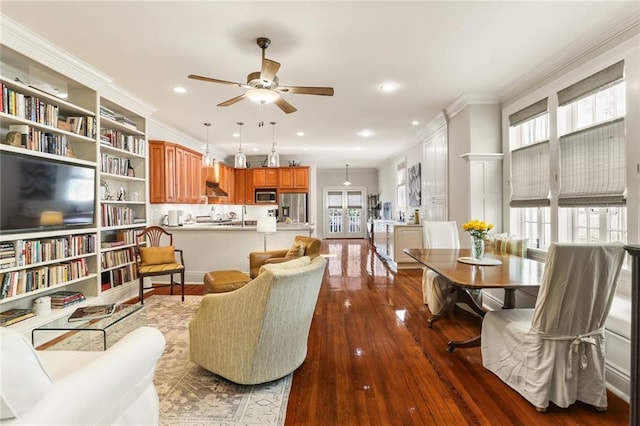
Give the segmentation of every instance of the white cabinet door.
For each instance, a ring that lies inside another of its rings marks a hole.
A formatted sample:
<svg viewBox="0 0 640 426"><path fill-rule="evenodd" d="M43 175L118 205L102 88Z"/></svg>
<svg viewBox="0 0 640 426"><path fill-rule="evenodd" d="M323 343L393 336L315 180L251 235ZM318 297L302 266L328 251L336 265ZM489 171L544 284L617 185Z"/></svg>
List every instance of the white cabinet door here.
<svg viewBox="0 0 640 426"><path fill-rule="evenodd" d="M402 263L417 263L414 259L405 254L403 250L407 248L423 248L423 234L421 226L394 226L394 261L398 264L400 269Z"/></svg>
<svg viewBox="0 0 640 426"><path fill-rule="evenodd" d="M424 143L424 162L425 164L423 173L424 177L423 184L423 188L425 212L425 220L430 221L442 221L447 220L447 164L448 160L447 147L447 138L446 127L443 127L430 136Z"/></svg>

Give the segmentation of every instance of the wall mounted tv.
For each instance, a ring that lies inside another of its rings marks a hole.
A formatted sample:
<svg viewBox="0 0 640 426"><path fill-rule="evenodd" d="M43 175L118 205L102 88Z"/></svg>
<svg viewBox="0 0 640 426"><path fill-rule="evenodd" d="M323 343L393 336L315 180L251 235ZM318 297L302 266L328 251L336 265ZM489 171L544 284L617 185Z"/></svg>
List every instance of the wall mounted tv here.
<svg viewBox="0 0 640 426"><path fill-rule="evenodd" d="M54 160L35 157L6 151L1 151L0 156L0 233L10 233L40 231L91 226L95 224L95 182L96 168L90 166L66 163Z"/></svg>

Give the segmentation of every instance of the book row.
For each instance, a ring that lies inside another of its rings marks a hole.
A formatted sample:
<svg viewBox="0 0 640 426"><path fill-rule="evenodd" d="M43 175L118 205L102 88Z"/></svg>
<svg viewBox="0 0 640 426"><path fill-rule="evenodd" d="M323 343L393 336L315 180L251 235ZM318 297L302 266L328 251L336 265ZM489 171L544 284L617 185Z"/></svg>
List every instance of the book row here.
<svg viewBox="0 0 640 426"><path fill-rule="evenodd" d="M64 262L59 264L46 266L25 270L16 271L0 274L0 299L10 297L29 292L62 284L68 281L81 278L89 275L88 265L85 258Z"/></svg>
<svg viewBox="0 0 640 426"><path fill-rule="evenodd" d="M110 289L127 283L138 279L137 271L134 265L130 264L119 268L108 271L103 272L102 277L102 282L101 286L103 292Z"/></svg>
<svg viewBox="0 0 640 426"><path fill-rule="evenodd" d="M125 207L119 207L113 206L106 204L102 204L101 209L102 207L101 226L112 226L129 225L134 224L135 216L133 209Z"/></svg>
<svg viewBox="0 0 640 426"><path fill-rule="evenodd" d="M22 136L21 141L21 146L25 149L68 157L72 155L68 139L66 135L49 132L45 132L25 125L9 125L9 131L16 131L20 132Z"/></svg>
<svg viewBox="0 0 640 426"><path fill-rule="evenodd" d="M116 148L143 156L145 155L146 139L125 134L119 131L110 129L101 128L100 143Z"/></svg>
<svg viewBox="0 0 640 426"><path fill-rule="evenodd" d="M15 116L42 124L53 127L57 127L59 108L57 105L48 104L42 101L37 97L20 93L6 86L4 83L0 82L2 90L2 99L0 105L1 111L9 114Z"/></svg>
<svg viewBox="0 0 640 426"><path fill-rule="evenodd" d="M130 160L107 154L101 154L100 170L102 173L106 173L118 175L123 176L132 176L133 169L130 163Z"/></svg>
<svg viewBox="0 0 640 426"><path fill-rule="evenodd" d="M102 268L109 268L124 264L130 263L134 260L133 249L131 248L125 248L127 249L117 250L101 253L101 262Z"/></svg>
<svg viewBox="0 0 640 426"><path fill-rule="evenodd" d="M58 238L31 240L18 240L10 242L5 242L4 253L13 251L17 266L24 266L52 260L64 259L64 258L94 253L96 250L96 235L90 234L85 235L74 235Z"/></svg>

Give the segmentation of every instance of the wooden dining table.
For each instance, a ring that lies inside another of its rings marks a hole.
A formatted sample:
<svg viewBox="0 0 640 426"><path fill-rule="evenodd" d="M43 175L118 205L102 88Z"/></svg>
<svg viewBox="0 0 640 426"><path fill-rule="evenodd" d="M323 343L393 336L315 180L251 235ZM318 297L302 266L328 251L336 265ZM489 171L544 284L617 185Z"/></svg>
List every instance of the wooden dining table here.
<svg viewBox="0 0 640 426"><path fill-rule="evenodd" d="M452 312L456 303L461 302L466 304L482 318L487 311L478 300L477 293L483 289L504 289L503 309L513 309L516 303L515 294L517 289L538 288L540 284L544 270L544 263L510 254L488 254L478 265L470 257L470 249L419 249L407 248L402 251L422 265L440 275L451 284L443 308L428 320L429 327L447 313ZM447 349L450 353L459 347L476 347L480 345L480 335L465 341L449 341Z"/></svg>

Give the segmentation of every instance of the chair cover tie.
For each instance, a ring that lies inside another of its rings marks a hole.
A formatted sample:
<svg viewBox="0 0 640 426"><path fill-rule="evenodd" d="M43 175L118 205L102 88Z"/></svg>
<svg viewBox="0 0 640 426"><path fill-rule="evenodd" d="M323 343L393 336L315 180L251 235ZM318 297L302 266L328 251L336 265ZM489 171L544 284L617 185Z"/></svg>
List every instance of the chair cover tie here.
<svg viewBox="0 0 640 426"><path fill-rule="evenodd" d="M529 332L530 335L534 335L546 340L563 341L571 341L568 353L568 366L566 374L566 379L571 379L573 376L573 356L580 348L579 368L585 370L588 365L588 359L585 348L585 344L597 345L597 341L593 336L601 335L604 339L604 327L584 334L581 334L576 336L558 335L547 333L532 331ZM602 345L600 348L604 357L604 348Z"/></svg>

